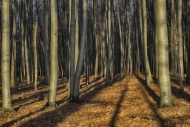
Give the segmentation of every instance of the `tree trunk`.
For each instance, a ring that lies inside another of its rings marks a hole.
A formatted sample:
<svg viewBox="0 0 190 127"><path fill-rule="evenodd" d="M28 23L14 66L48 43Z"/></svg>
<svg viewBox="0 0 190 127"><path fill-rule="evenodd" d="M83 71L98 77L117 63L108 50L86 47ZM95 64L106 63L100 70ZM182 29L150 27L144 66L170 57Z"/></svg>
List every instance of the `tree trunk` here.
<svg viewBox="0 0 190 127"><path fill-rule="evenodd" d="M159 65L158 74L159 76L158 80L160 87L160 107L166 107L173 106L172 95L170 82L169 65L168 47L168 40L167 23L166 6L166 0L157 0L153 1L156 2L156 12L158 12L154 15L157 17L156 20L156 25L158 44L158 67Z"/></svg>
<svg viewBox="0 0 190 127"><path fill-rule="evenodd" d="M13 111L13 109L11 104L11 100L10 83L10 60L11 56L10 49L10 8L9 10L10 1L8 0L2 0L2 89L3 101L2 105L4 109L9 111Z"/></svg>
<svg viewBox="0 0 190 127"><path fill-rule="evenodd" d="M57 0L52 0L50 1L51 13L51 37L50 54L50 73L51 71L50 80L50 85L49 96L48 105L51 107L55 107L57 106L55 101L56 101L57 84L58 72L58 19L57 4Z"/></svg>
<svg viewBox="0 0 190 127"><path fill-rule="evenodd" d="M38 27L37 22L34 22L33 31L33 43L34 57L34 90L37 91L37 87L38 77L38 65L37 50L37 25Z"/></svg>
<svg viewBox="0 0 190 127"><path fill-rule="evenodd" d="M13 22L13 24L12 28L13 26L12 35L12 50L11 65L11 87L15 89L16 92L18 89L17 79L16 66L17 68L16 63L17 65L16 58L16 32L17 28L16 23L16 9L15 2L14 0L12 4L13 12L13 20L12 18Z"/></svg>
<svg viewBox="0 0 190 127"><path fill-rule="evenodd" d="M71 3L71 12L70 16L71 14L70 30L70 70L69 85L68 96L71 100L73 97L74 86L74 82L75 66L75 36L76 38L75 33L75 31L76 27L75 29L76 25L75 27L76 22L75 15L75 8L76 0L72 0Z"/></svg>
<svg viewBox="0 0 190 127"><path fill-rule="evenodd" d="M79 99L79 92L80 78L82 70L82 67L84 62L83 62L85 54L85 43L87 32L87 0L83 0L83 10L82 25L82 31L80 43L80 51L78 55L78 59L76 71L75 78L74 94L74 95L72 100L74 101L78 101Z"/></svg>
<svg viewBox="0 0 190 127"><path fill-rule="evenodd" d="M171 0L171 23L170 27L171 25L170 29L171 27L170 32L170 39L171 53L171 75L173 76L177 76L177 63L175 58L176 58L175 46L174 41L175 31L177 30L176 19L175 5L174 0Z"/></svg>
<svg viewBox="0 0 190 127"><path fill-rule="evenodd" d="M49 84L49 79L50 75L49 77L50 73L49 68L50 67L49 62L49 44L48 39L49 41L48 36L48 2L47 0L43 0L44 4L44 31L43 35L44 47L44 51L45 65L45 82L48 86Z"/></svg>
<svg viewBox="0 0 190 127"><path fill-rule="evenodd" d="M180 40L176 42L180 43L177 45L179 45L178 49L179 47L178 52L179 50L178 54L179 52L179 58L180 70L177 70L182 72L180 72L182 80L184 80L184 63L183 59L184 61L183 56L184 58L183 53L183 44L182 29L182 0L179 0L178 3L178 37L176 37Z"/></svg>
<svg viewBox="0 0 190 127"><path fill-rule="evenodd" d="M143 0L143 32L144 36L143 40L144 54L145 69L146 77L146 81L147 85L151 85L149 84L153 83L152 75L151 73L149 61L148 56L148 51L147 42L148 44L147 39L147 28L148 30L147 23L147 13L146 4L146 0Z"/></svg>

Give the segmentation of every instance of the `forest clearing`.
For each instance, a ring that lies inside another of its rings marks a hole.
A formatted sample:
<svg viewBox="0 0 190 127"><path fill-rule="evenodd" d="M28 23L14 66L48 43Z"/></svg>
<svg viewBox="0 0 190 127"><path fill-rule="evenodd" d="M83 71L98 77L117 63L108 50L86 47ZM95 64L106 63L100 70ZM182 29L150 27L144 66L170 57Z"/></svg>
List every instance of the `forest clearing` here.
<svg viewBox="0 0 190 127"><path fill-rule="evenodd" d="M57 108L52 108L46 107L48 92L47 86L39 85L39 89L37 92L33 91L33 86L28 86L26 85L19 89L18 93L12 95L12 104L16 112L6 112L0 109L0 126L7 127L81 127L79 126L88 127L112 127L116 126L121 127L133 127L131 126L140 127L146 126L155 127L161 127L190 126L190 92L186 87L184 94L180 94L180 88L175 79L171 79L172 90L174 106L166 108L158 108L159 102L159 86L154 84L147 86L145 83L144 76L141 74L137 75L127 75L123 78L117 78L112 82L108 85L106 85L103 78L98 79L93 76L90 77L90 84L87 86L84 85L84 78L82 78L80 84L81 88L80 93L81 91L81 102L77 103L73 103L67 100L67 90L65 89L66 83L66 79L58 80L57 103L60 106Z"/></svg>

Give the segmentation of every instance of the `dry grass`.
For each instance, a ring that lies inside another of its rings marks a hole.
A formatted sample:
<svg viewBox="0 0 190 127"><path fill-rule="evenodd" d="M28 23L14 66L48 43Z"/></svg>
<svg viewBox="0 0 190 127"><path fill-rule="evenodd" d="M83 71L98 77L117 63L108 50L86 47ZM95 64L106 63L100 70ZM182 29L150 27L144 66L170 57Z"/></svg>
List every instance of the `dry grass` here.
<svg viewBox="0 0 190 127"><path fill-rule="evenodd" d="M178 127L185 126L183 127L190 126L190 95L187 88L185 90L186 92L182 95L179 91L179 87L173 78L172 87L174 105L176 106L168 108L158 108L159 100L159 87L154 84L151 86L145 86L144 79L143 75L135 76L137 75L128 75L123 78L117 79L111 83L113 85L109 86L104 84L104 79L97 79L94 77L90 77L90 86L85 86L84 79L81 79L81 103L75 103L69 102L66 98L67 92L65 88L66 83L66 79L60 79L59 82L57 94L57 103L59 104L59 108L49 108L45 107L47 102L48 88L42 85L40 85L38 92L34 92L29 88L23 87L18 94L13 94L12 99L13 105L16 111L11 113L0 110L0 126L25 127L94 127L148 127L148 126L152 127L167 126L171 127L180 126Z"/></svg>

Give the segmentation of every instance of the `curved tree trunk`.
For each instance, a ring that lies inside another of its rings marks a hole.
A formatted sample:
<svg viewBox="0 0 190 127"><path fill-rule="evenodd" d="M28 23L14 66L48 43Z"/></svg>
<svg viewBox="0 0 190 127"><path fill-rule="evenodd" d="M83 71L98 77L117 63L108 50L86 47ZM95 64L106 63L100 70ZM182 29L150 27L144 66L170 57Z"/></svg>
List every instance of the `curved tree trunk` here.
<svg viewBox="0 0 190 127"><path fill-rule="evenodd" d="M80 78L82 70L82 67L84 62L83 62L85 54L85 43L87 32L87 0L83 0L82 3L83 1L83 10L82 25L82 31L80 43L80 51L78 55L78 59L76 71L75 78L74 94L74 95L72 100L74 101L78 101L79 99L79 92Z"/></svg>

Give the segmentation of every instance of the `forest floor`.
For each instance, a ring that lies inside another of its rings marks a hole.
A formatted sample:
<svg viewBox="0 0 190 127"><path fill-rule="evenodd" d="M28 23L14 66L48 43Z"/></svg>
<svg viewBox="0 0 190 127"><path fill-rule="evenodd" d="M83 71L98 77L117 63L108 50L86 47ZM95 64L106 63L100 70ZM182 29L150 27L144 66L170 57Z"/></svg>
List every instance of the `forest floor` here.
<svg viewBox="0 0 190 127"><path fill-rule="evenodd" d="M65 88L67 82L66 79L59 79L57 94L57 103L59 106L59 108L49 108L45 106L48 100L48 88L41 83L39 85L37 92L33 91L33 87L30 85L21 85L18 93L12 95L12 104L15 112L6 112L0 109L0 126L7 127L77 127L148 127L167 127L184 126L182 127L190 126L190 92L186 87L184 95L180 93L179 86L176 79L172 79L172 89L174 106L167 108L158 108L159 102L159 86L154 84L150 86L145 85L144 77L141 73L140 75L127 75L123 78L116 78L114 82L110 82L110 85L106 85L104 79L102 78L99 79L94 77L90 77L90 85L86 86L84 77L81 80L81 103L73 103L67 100L67 91ZM0 107L2 104L2 98L0 94Z"/></svg>

